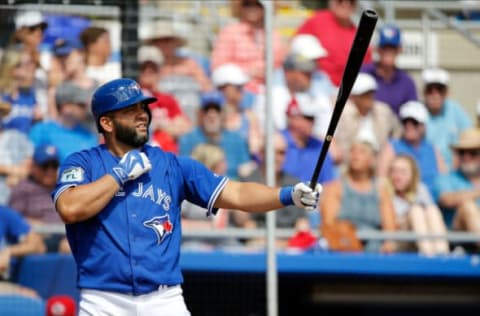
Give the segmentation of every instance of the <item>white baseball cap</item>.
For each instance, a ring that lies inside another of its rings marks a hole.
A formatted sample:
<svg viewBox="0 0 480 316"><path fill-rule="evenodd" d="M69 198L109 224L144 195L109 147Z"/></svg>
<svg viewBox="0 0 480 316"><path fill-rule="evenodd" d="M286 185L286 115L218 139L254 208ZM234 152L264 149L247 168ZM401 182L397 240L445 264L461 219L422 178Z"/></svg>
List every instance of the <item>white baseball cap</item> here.
<svg viewBox="0 0 480 316"><path fill-rule="evenodd" d="M418 122L425 124L427 121L429 115L427 110L423 103L422 103L418 101L408 101L401 106L400 109L399 115L401 119L404 119L411 118L417 121Z"/></svg>
<svg viewBox="0 0 480 316"><path fill-rule="evenodd" d="M449 81L449 75L447 71L443 69L439 68L431 68L423 70L422 75L422 79L425 85L432 84L437 84L448 85Z"/></svg>
<svg viewBox="0 0 480 316"><path fill-rule="evenodd" d="M290 54L299 55L307 59L316 59L328 56L328 53L317 38L315 36L308 34L301 34L293 37L293 38L290 44Z"/></svg>
<svg viewBox="0 0 480 316"><path fill-rule="evenodd" d="M243 70L239 66L235 64L229 63L230 64L225 64L218 67L212 72L212 82L216 87L220 87L228 84L235 85L242 85L246 84L249 80L249 78Z"/></svg>
<svg viewBox="0 0 480 316"><path fill-rule="evenodd" d="M374 77L371 75L367 73L359 73L353 86L351 92L352 95L361 95L371 91L376 91L377 89L377 83Z"/></svg>
<svg viewBox="0 0 480 316"><path fill-rule="evenodd" d="M145 45L140 47L137 54L138 58L138 62L141 64L144 62L150 61L158 65L162 65L164 61L164 58L162 52L155 46Z"/></svg>
<svg viewBox="0 0 480 316"><path fill-rule="evenodd" d="M16 15L15 20L15 26L16 30L20 29L23 27L39 26L43 28L44 30L47 26L47 23L44 18L41 12L37 11L21 11Z"/></svg>

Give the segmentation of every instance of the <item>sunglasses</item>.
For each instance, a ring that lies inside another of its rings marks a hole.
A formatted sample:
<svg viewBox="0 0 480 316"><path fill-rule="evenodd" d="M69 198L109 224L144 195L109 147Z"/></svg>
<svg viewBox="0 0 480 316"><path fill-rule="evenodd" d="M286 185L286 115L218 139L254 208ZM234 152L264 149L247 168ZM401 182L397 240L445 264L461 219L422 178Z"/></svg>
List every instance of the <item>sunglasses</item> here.
<svg viewBox="0 0 480 316"><path fill-rule="evenodd" d="M45 162L47 163L43 164L40 166L42 170L48 170L49 168L53 169L57 169L59 166L59 162L55 161L51 161L49 162Z"/></svg>
<svg viewBox="0 0 480 316"><path fill-rule="evenodd" d="M263 8L263 6L260 2L256 1L245 1L242 3L242 7L248 7L255 8L253 7Z"/></svg>
<svg viewBox="0 0 480 316"><path fill-rule="evenodd" d="M409 123L413 125L415 127L417 127L421 125L421 124L423 124L418 121L412 118L404 118L406 119L402 119L401 121L403 125L407 125Z"/></svg>
<svg viewBox="0 0 480 316"><path fill-rule="evenodd" d="M428 94L432 93L436 91L440 93L441 94L445 94L446 92L446 86L441 84L437 84L433 83L435 84L430 84L426 86L425 90L427 94Z"/></svg>
<svg viewBox="0 0 480 316"><path fill-rule="evenodd" d="M476 157L480 156L480 149L458 149L457 152L459 156L464 156L468 155L471 156Z"/></svg>

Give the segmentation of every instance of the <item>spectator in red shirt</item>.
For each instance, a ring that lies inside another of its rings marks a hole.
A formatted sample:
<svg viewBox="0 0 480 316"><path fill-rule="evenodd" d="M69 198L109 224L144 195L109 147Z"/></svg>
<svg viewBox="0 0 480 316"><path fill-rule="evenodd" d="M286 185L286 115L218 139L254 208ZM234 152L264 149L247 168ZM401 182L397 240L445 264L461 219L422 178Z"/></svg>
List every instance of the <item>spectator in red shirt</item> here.
<svg viewBox="0 0 480 316"><path fill-rule="evenodd" d="M264 55L265 49L264 9L262 3L257 0L241 0L237 1L232 1L232 15L238 18L238 21L225 25L219 32L214 45L211 56L212 71L216 69L220 66L226 64L236 64L247 74L250 79L246 86L246 90L256 94L260 91L265 79L264 77L265 71ZM274 58L274 68L280 68L286 53L286 46L281 37L280 33L273 29L272 47Z"/></svg>
<svg viewBox="0 0 480 316"><path fill-rule="evenodd" d="M318 67L328 74L333 84L338 87L341 80L352 43L356 33L357 27L352 20L352 16L355 12L357 8L357 0L329 0L327 9L320 10L304 22L297 30L297 34L311 34L317 37L327 51L328 55L318 60ZM370 62L372 58L371 47L367 51L364 62Z"/></svg>
<svg viewBox="0 0 480 316"><path fill-rule="evenodd" d="M157 98L157 101L149 105L152 115L152 142L162 148L163 150L178 153L177 138L191 129L191 122L182 110L176 99L171 95L159 92L157 87L159 79L159 67L161 66L163 57L161 53L156 47L150 46L145 46L140 49L139 56L140 67L139 82L145 94L151 95Z"/></svg>

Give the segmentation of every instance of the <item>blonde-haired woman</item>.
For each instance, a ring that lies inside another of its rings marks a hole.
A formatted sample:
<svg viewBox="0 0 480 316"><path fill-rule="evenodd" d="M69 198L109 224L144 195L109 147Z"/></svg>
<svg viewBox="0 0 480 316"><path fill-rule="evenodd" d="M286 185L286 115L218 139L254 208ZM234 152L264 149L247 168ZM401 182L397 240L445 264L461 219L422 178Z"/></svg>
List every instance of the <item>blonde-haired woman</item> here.
<svg viewBox="0 0 480 316"><path fill-rule="evenodd" d="M379 230L387 232L396 230L395 212L393 206L392 197L385 182L377 178L375 174L376 155L377 151L376 146L368 141L357 139L351 144L345 172L340 178L325 185L320 201L320 209L322 217L322 223L328 226L334 226L338 220L347 221L353 224L358 231L366 231ZM379 252L390 253L396 251L396 243L389 240L382 242L375 240L370 240L364 244L366 252Z"/></svg>
<svg viewBox="0 0 480 316"><path fill-rule="evenodd" d="M442 235L446 233L447 229L438 206L435 203L427 187L420 179L420 175L418 167L415 161L411 156L402 154L395 157L392 162L389 169L388 177L394 198L394 206L397 216L397 226L402 230L412 230L419 235ZM429 239L421 238L415 243L419 253L429 256L441 254L445 254L449 252L449 244L447 240L443 239Z"/></svg>
<svg viewBox="0 0 480 316"><path fill-rule="evenodd" d="M30 54L25 51L9 48L3 54L0 65L0 94L2 99L13 106L9 115L3 118L2 124L4 129L16 129L23 133L28 134L31 126L37 121L42 119L42 111L37 104L34 85L34 80L36 65Z"/></svg>

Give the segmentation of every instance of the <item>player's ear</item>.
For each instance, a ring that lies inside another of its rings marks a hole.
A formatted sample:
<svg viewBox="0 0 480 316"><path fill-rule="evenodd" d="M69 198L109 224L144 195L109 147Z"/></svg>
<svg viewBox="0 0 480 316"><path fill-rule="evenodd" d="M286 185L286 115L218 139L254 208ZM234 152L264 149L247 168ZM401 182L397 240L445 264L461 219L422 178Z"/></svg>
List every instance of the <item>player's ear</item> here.
<svg viewBox="0 0 480 316"><path fill-rule="evenodd" d="M103 131L108 132L112 132L113 128L113 122L111 118L107 116L102 116L101 118L100 116L99 123L100 125L103 130Z"/></svg>

